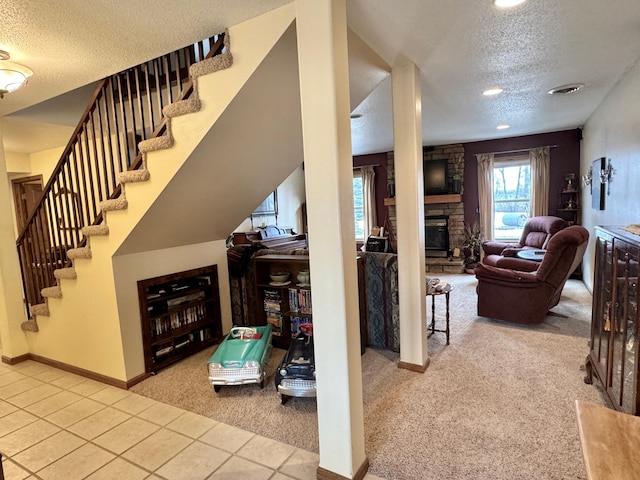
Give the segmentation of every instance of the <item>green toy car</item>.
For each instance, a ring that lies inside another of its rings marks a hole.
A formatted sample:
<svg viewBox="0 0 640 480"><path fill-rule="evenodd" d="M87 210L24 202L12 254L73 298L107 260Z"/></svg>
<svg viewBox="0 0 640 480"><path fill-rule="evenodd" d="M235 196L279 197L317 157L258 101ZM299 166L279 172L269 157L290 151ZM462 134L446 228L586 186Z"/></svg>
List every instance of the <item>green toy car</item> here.
<svg viewBox="0 0 640 480"><path fill-rule="evenodd" d="M240 385L258 383L263 389L266 376L265 367L269 359L272 348L272 328L270 324L263 326L252 327L242 326L234 326L208 361L209 380L215 392L219 392L220 388L227 385Z"/></svg>

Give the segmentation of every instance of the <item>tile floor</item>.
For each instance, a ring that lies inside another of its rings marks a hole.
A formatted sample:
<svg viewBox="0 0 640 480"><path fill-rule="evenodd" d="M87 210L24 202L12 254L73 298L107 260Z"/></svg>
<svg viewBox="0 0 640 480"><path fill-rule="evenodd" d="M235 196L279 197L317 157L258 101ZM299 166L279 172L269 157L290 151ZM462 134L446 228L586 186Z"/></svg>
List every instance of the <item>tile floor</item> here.
<svg viewBox="0 0 640 480"><path fill-rule="evenodd" d="M15 365L0 364L0 451L6 480L40 479L47 480L140 480L144 479L169 480L221 480L225 479L296 480L316 479L318 455L216 421L148 398L33 361L26 361ZM367 473L366 480L379 478Z"/></svg>

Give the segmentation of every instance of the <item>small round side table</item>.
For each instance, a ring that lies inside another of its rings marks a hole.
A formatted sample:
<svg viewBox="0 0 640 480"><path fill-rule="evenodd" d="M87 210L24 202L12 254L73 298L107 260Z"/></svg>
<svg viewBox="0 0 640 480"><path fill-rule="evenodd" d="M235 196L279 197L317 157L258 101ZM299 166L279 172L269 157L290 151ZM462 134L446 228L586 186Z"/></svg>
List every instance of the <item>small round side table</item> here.
<svg viewBox="0 0 640 480"><path fill-rule="evenodd" d="M427 297L431 296L432 300L431 311L432 309L432 317L431 321L427 326L428 338L436 332L446 333L446 344L449 345L450 333L450 312L449 308L450 302L450 293L453 289L453 285L447 283L444 285L438 284L437 288L430 288L427 283ZM446 313L445 317L446 321L446 326L444 330L435 328L435 298L444 294L446 301Z"/></svg>

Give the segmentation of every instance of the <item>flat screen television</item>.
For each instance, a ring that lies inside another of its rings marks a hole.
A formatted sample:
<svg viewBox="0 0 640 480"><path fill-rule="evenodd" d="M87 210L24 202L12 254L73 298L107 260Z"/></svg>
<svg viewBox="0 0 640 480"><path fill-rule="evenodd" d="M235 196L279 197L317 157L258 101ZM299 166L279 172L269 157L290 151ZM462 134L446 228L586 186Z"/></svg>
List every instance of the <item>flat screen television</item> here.
<svg viewBox="0 0 640 480"><path fill-rule="evenodd" d="M436 160L428 160L423 162L424 184L424 194L427 195L449 194L448 175L448 159L438 159Z"/></svg>

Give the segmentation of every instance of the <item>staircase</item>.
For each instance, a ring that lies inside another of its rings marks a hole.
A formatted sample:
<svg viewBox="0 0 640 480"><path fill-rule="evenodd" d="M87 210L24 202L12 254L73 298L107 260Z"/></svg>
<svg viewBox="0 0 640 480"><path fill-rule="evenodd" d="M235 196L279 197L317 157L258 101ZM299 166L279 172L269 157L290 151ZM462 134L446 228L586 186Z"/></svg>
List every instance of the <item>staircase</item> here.
<svg viewBox="0 0 640 480"><path fill-rule="evenodd" d="M54 269L52 273L57 285L42 288L40 294L44 301L30 306L30 319L20 325L24 331L38 332L37 316L49 316L48 298L62 299L62 290L59 280L66 279L70 280L78 278L75 266L76 259L92 259L91 236L108 236L107 212L127 209L126 184L149 181L150 174L146 164L146 159L149 152L171 148L175 140L171 132L172 118L198 111L201 105L197 87L199 77L231 67L233 62L228 33L215 39L208 56L203 60L189 66L189 76L191 80L180 96L181 99L163 108L160 124L150 139L140 141L137 146L140 153L129 170L117 173L118 186L112 198L100 201L96 218L96 224L86 226L81 228L83 246L66 250L66 262L71 266ZM55 189L59 192L67 186L54 181L45 189L40 207L41 215L53 212L45 210L44 202L47 197L56 196ZM38 207L34 213L18 242L19 252L26 251L20 248L21 244L29 242L34 229L29 227L37 223L38 215ZM69 156L63 156L53 176L59 175L65 168L69 168ZM85 114L77 130L86 129L91 120ZM93 103L89 106L88 111L94 111L101 107L98 103L98 95L94 95ZM117 158L111 158L115 163L110 166L112 173L117 167ZM110 136L111 132L102 130L98 137ZM119 74L111 78L111 83L120 79ZM137 96L139 101L144 92L138 91ZM21 261L24 267L29 255ZM223 39L225 44L222 51L220 43ZM147 99L150 91L147 87ZM102 94L102 88L97 90ZM82 180L82 176L75 179ZM83 185L86 192L87 187Z"/></svg>
<svg viewBox="0 0 640 480"><path fill-rule="evenodd" d="M140 370L136 364L141 342L128 350L129 330L139 330L139 316L121 318L113 261L122 255L224 240L258 203L302 162L299 117L299 96L291 86L293 80L298 88L293 8L283 8L231 28L224 37L224 47L218 55L195 63L189 68L193 94L163 107L162 126L154 128L158 134L138 142L139 160L131 161L131 169L118 172L116 167L99 165L104 184L79 185L81 161L92 162L95 154L80 158L76 152L116 150L115 143L97 135L93 145L83 137L80 149L69 148L71 160L58 168L43 197L44 215L33 214L30 220L33 235L21 234L18 244L24 265L52 268L52 284L44 285L39 292L43 300L31 302L29 320L23 323L32 356L44 358L116 379L127 379ZM72 205L57 199L79 190L83 197L98 198L98 206ZM284 104L290 105L279 111L286 115L296 112L292 120L275 121L269 116L251 114L263 107L272 112ZM242 186L238 175L251 184L260 183L228 208L223 208ZM150 228L145 223L159 216L168 231L177 231L178 235L157 235L157 223ZM256 143L241 141L243 127L255 139ZM95 222L82 224L91 213L95 207ZM277 70L289 72L284 80L275 74ZM45 248L53 253L40 263ZM234 61L231 51L241 54L241 61ZM105 185L111 184L114 194L107 194ZM272 155L280 158L274 165L269 161ZM126 288L137 296L135 284ZM169 225L173 222L182 223L175 230ZM38 240L46 247L32 248ZM278 144L271 151L269 146L275 139ZM256 102L257 86L263 88ZM204 220L211 219L211 225L202 226ZM88 127L79 125L78 131L84 132ZM221 185L212 192L213 182ZM285 59L289 66L277 65ZM77 234L69 228L77 224ZM288 142L288 135L299 138ZM127 101L136 101L130 93ZM147 82L146 91L154 90Z"/></svg>

